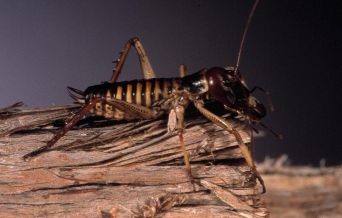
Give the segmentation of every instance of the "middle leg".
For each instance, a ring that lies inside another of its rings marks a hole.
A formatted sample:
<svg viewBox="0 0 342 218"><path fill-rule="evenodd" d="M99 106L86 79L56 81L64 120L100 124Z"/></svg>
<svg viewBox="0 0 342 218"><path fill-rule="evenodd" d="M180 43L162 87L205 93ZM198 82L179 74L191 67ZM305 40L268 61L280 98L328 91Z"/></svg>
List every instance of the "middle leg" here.
<svg viewBox="0 0 342 218"><path fill-rule="evenodd" d="M189 152L186 149L184 141L183 133L185 128L184 125L184 114L189 102L187 98L184 96L180 95L180 96L176 98L173 102L172 108L169 114L168 125L168 131L171 132L175 130L176 129L178 133L179 140L181 149L183 154L185 166L191 181L193 181L189 156Z"/></svg>

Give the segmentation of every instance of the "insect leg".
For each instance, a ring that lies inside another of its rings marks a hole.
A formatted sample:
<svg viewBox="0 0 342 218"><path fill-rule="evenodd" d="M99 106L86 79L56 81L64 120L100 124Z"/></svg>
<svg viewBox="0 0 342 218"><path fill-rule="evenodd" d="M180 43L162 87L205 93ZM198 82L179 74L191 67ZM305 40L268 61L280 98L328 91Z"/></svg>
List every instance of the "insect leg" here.
<svg viewBox="0 0 342 218"><path fill-rule="evenodd" d="M185 128L184 125L184 116L185 110L188 105L189 101L187 97L182 94L184 93L177 93L179 94L175 94L175 98L172 103L172 108L169 114L168 125L168 132L171 132L177 129L181 149L183 154L185 166L191 182L193 182L193 179L191 171L191 167L189 157L189 153L186 149L184 142L183 133Z"/></svg>
<svg viewBox="0 0 342 218"><path fill-rule="evenodd" d="M155 74L150 63L145 51L141 43L137 37L133 37L135 38L132 38L126 43L124 47L120 53L119 57L115 62L116 64L113 70L112 79L108 82L111 83L115 83L117 80L120 74L130 49L132 45L133 45L137 52L139 59L142 72L143 76L144 79L148 79L155 78Z"/></svg>
<svg viewBox="0 0 342 218"><path fill-rule="evenodd" d="M123 65L124 64L130 49L132 45L132 40L130 39L125 45L123 49L122 49L118 58L114 61L115 65L114 70L113 68L113 73L110 81L107 82L111 83L115 83L117 80L121 72Z"/></svg>
<svg viewBox="0 0 342 218"><path fill-rule="evenodd" d="M186 169L191 180L192 180L191 166L190 163L189 157L189 153L186 149L184 142L183 136L184 126L184 113L185 109L184 106L176 106L175 110L177 119L178 133L180 144L180 146L182 150Z"/></svg>
<svg viewBox="0 0 342 218"><path fill-rule="evenodd" d="M156 109L151 109L147 107L140 105L135 104L126 102L126 101L116 99L112 99L110 100L105 100L104 99L105 103L109 104L118 109L127 113L128 113L135 117L133 118L150 119L154 119L159 117L162 113Z"/></svg>
<svg viewBox="0 0 342 218"><path fill-rule="evenodd" d="M38 149L31 152L23 156L23 159L26 160L26 159L31 158L45 152L47 152L49 148L50 148L62 137L74 126L75 126L80 119L87 114L87 113L95 104L101 100L101 98L94 98L87 104L82 107L80 111L75 114L71 117L66 119L65 124L65 126L55 134L51 140L44 146L43 146Z"/></svg>
<svg viewBox="0 0 342 218"><path fill-rule="evenodd" d="M185 166L190 179L192 179L191 166L190 167L189 153L186 149L184 142L183 134L184 128L184 116L185 108L186 106L177 104L178 100L177 99L174 108L170 111L169 115L168 124L168 132L171 132L177 129L179 138L180 146L182 150L184 159Z"/></svg>
<svg viewBox="0 0 342 218"><path fill-rule="evenodd" d="M155 73L152 67L144 49L140 41L136 36L134 39L133 37L134 45L134 46L137 52L140 62L141 68L143 75L144 79L151 79L156 77Z"/></svg>
<svg viewBox="0 0 342 218"><path fill-rule="evenodd" d="M205 108L203 102L199 101L193 100L195 106L206 118L210 120L217 125L234 135L238 143L238 145L245 159L248 166L250 167L262 186L262 193L266 193L266 188L263 180L261 176L257 170L255 164L254 165L254 160L250 152L248 147L243 141L241 136L235 128L228 122L222 118L216 115Z"/></svg>

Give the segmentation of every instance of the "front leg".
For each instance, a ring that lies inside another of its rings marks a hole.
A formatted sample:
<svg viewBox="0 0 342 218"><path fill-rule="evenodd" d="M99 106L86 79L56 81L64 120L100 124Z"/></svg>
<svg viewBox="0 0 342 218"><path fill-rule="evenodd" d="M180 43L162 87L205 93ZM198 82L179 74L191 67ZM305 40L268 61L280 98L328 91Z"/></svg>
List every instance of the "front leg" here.
<svg viewBox="0 0 342 218"><path fill-rule="evenodd" d="M254 160L250 152L248 147L243 141L241 136L235 128L227 121L211 112L205 108L203 102L198 100L193 100L193 102L195 106L206 118L210 120L217 125L224 129L230 133L232 133L235 137L238 143L238 145L245 159L248 166L250 167L262 186L262 193L266 193L266 189L265 184L261 176L257 170L255 164L254 165Z"/></svg>

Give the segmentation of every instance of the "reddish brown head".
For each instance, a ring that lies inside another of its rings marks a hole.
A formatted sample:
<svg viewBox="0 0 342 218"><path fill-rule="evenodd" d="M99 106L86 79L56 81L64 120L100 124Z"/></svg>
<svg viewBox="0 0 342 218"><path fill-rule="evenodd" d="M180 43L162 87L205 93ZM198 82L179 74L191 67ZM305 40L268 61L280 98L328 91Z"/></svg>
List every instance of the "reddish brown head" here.
<svg viewBox="0 0 342 218"><path fill-rule="evenodd" d="M215 67L208 70L205 74L206 79L208 83L208 93L212 99L213 98L221 103L228 108L239 111L248 117L252 121L258 121L266 115L266 110L264 106L254 97L250 95L250 91L242 80L239 76L235 74L234 70L228 70L219 67Z"/></svg>

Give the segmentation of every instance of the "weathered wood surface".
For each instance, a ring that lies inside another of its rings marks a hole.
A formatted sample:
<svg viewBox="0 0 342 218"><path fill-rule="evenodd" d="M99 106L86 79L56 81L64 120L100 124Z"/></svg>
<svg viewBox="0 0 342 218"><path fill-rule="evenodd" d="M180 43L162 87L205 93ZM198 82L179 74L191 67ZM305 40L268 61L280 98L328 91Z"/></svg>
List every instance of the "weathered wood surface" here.
<svg viewBox="0 0 342 218"><path fill-rule="evenodd" d="M342 217L342 166L330 167L326 167L322 166L317 168L305 166L289 166L283 165L283 160L287 160L284 156L276 161L268 160L258 166L259 170L262 174L268 189L268 191L264 197L268 208L272 217L286 218L290 218L294 217L299 218L310 217L335 218Z"/></svg>
<svg viewBox="0 0 342 218"><path fill-rule="evenodd" d="M77 106L63 106L54 108L31 110L17 110L17 107L0 110L0 153L0 217L164 217L265 217L267 213L257 189L255 177L241 159L241 155L234 137L216 127L202 118L191 118L186 124L185 143L191 154L192 172L198 183L194 184L190 183L183 165L183 158L176 135L166 133L166 120L131 122L112 125L105 125L98 122L85 122L82 128L72 130L55 145L52 151L43 154L27 162L23 161L22 156L27 153L44 145L51 137L56 128L51 125L55 120L64 119L73 111L77 110ZM246 132L239 130L246 143L250 140Z"/></svg>

